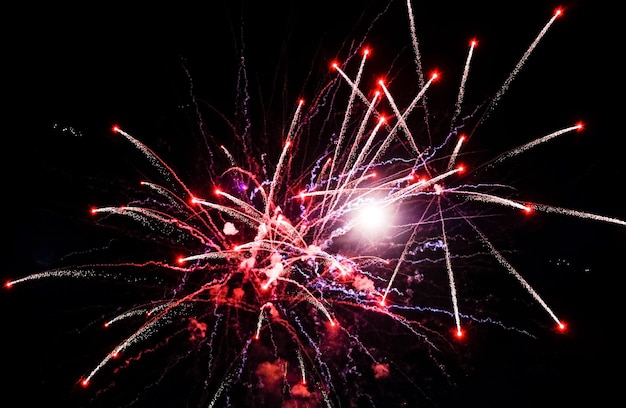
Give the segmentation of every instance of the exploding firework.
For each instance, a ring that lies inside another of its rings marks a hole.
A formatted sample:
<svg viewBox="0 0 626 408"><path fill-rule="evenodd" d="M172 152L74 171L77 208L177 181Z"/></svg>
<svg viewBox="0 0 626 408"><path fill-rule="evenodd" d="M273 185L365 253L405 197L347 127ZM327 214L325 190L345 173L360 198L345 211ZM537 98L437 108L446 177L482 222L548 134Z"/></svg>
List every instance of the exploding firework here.
<svg viewBox="0 0 626 408"><path fill-rule="evenodd" d="M608 223L617 228L626 226L622 219L525 200L497 178L499 170L511 160L554 139L583 129L583 123L570 123L478 163L466 146L491 116L537 46L564 11L557 9L549 16L509 74L487 102L467 112L463 101L478 41L470 39L451 115L442 123L435 123L428 100L442 74L424 69L412 3L404 2L414 85L401 87L393 77L368 79L368 64L375 53L363 41L352 44L343 57L329 63L328 79L311 98L295 100L275 146L256 146L253 119L247 116L250 97L246 84L246 63L242 55L239 116L225 123L229 136L216 137L206 132L201 102L191 104L207 154L202 187L191 186L180 173L128 129L115 125L113 133L138 151L150 166L151 178L140 182L131 201L90 208L97 223L115 226L154 241L157 249L133 259L75 264L44 271L6 282L7 289L43 279L64 278L119 282L151 292L149 297L102 319L102 329L121 335L77 383L104 401L111 384L126 376L136 376L145 360L169 354L157 375L149 373L137 401L195 360L192 370L198 386L191 386L189 399L201 406L345 406L402 402L429 397L420 378L449 375L446 363L457 344L470 335L468 328L480 323L512 328L465 305L457 283L472 269L495 268L516 284L516 289L528 296L560 333L568 327L490 235L490 227L508 217L524 217L543 212ZM389 386L385 393L368 387L390 378L410 392ZM401 351L389 344L403 344Z"/></svg>

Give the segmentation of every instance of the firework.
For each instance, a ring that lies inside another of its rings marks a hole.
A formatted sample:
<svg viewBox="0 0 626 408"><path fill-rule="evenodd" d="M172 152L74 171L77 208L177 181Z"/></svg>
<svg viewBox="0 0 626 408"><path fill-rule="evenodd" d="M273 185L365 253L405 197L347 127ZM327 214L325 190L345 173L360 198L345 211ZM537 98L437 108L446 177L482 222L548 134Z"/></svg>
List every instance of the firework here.
<svg viewBox="0 0 626 408"><path fill-rule="evenodd" d="M85 388L108 388L99 382L164 349L175 355L156 382L183 360L205 356L194 397L201 406L214 407L240 403L259 406L341 406L348 401L367 400L374 406L377 397L363 389L364 377L379 379L396 375L410 378L414 376L401 361L410 352L423 352L427 361L445 377L445 350L468 334L467 324L485 321L471 310L463 310L457 280L468 260L479 263L488 258L516 281L562 333L567 326L479 224L486 211L498 208L507 214L523 216L538 211L600 221L623 227L625 220L523 200L506 194L510 190L494 180L497 168L522 153L583 128L581 123L571 124L534 139L476 166L481 173L458 163L468 140L492 113L536 47L563 11L556 9L488 104L459 120L477 40L470 42L451 121L441 136L431 127L427 96L436 86L440 73L424 74L411 1L405 3L418 88L406 104L395 100L393 84L381 78L373 91L363 87L370 50L362 46L351 49L345 60L331 63L332 77L310 101L296 100L274 161L271 154L256 154L248 132L232 127L239 146L231 147L206 139L211 162L202 191L188 185L181 174L131 132L117 125L112 132L138 150L156 172L154 180L140 182L138 197L126 204L94 207L90 212L100 222L144 231L171 251L149 260L82 264L48 270L6 282L7 288L42 279L61 278L120 281L130 285L153 278L163 290L160 297L141 302L103 319L103 328L132 327L77 382ZM424 273L440 273L446 286L446 301L431 303L419 296ZM412 345L397 353L385 346L391 336ZM328 146L312 146L310 138L328 136ZM425 124L415 126L416 116Z"/></svg>

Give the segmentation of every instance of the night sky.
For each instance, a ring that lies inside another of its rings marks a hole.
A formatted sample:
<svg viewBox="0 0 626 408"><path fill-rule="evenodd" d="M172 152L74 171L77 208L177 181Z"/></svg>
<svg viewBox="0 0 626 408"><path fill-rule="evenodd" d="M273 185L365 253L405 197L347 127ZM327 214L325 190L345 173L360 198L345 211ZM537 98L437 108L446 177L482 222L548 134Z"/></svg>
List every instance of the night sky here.
<svg viewBox="0 0 626 408"><path fill-rule="evenodd" d="M267 118L258 140L273 140L298 98L309 99L330 76L329 62L346 56L353 40L358 42L385 6L386 1L248 2L242 7L218 0L209 6L155 5L139 10L105 4L77 7L54 4L35 10L21 9L6 17L19 22L10 37L4 35L8 114L5 120L4 175L5 263L0 272L4 281L58 266L67 254L89 262L89 248L107 246L118 231L103 231L89 214L89 207L133 200L132 183L144 176L147 166L110 129L117 124L159 153L196 186L202 182L197 134L192 133L197 120L181 114L192 95L231 115L235 106L240 46L244 47L254 115ZM558 5L564 7L564 15L554 23L487 120L472 137L471 150L496 154L583 120L585 131L566 135L503 166L501 181L515 185L527 200L625 219L626 211L621 200L625 174L623 163L621 39L613 14L591 0L562 3L530 1L507 4L501 11L486 2L461 5L445 1L430 4L413 2L424 71L439 70L443 78L428 93L434 114L452 109L470 38L479 40L466 89L467 106L479 104L495 93ZM543 213L514 224L522 228L506 235L519 241L520 271L568 324L567 334L555 333L552 320L522 289L502 291L515 299L501 299L502 309L487 312L533 336L477 324L449 369L456 387L432 398L430 406L532 407L586 402L607 407L619 391L620 347L621 285L626 229L616 225ZM94 337L92 328L118 302L126 304L139 288L117 291L114 296L63 280L28 282L0 295L5 360L2 385L3 407L37 406L84 406L97 391L75 385L120 337ZM379 74L413 71L405 2L395 0L367 34L366 44L372 48L368 81L373 84ZM401 94L403 75L398 75L394 93ZM116 400L120 407L134 399L132 395ZM166 397L151 406L170 406ZM484 289L497 299L500 289Z"/></svg>

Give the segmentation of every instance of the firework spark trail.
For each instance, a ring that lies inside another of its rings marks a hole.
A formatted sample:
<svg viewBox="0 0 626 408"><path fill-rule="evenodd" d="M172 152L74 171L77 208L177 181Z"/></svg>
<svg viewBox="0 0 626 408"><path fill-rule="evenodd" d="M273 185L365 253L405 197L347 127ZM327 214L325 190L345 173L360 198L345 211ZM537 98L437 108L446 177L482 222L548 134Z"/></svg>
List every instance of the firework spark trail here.
<svg viewBox="0 0 626 408"><path fill-rule="evenodd" d="M459 89L454 111L451 121L450 132L454 130L457 119L460 113L464 97L465 91L465 86L469 74L470 66L474 50L478 42L474 39L470 41L470 46L466 60Z"/></svg>
<svg viewBox="0 0 626 408"><path fill-rule="evenodd" d="M557 18L561 16L562 11L560 8L555 10L553 15L541 30L534 40L527 49L523 55L501 87L496 93L493 99L491 100L486 112L482 119L484 119L496 106L503 95L508 89L512 82L519 72L533 51ZM481 123L479 122L476 126L477 126Z"/></svg>
<svg viewBox="0 0 626 408"><path fill-rule="evenodd" d="M456 160L457 157L464 142L466 138L463 134L458 139L457 144L456 144L452 154L451 154L449 162L447 167L447 171L451 170L455 164Z"/></svg>
<svg viewBox="0 0 626 408"><path fill-rule="evenodd" d="M410 34L414 53L415 63L420 88L425 88L425 80L422 67L421 56L419 49L416 26L415 24L414 15L411 3L411 0L407 0L406 4L407 6L407 13L409 21ZM428 113L426 97L423 98L424 117L429 144L432 145L432 140L429 119L429 113Z"/></svg>
<svg viewBox="0 0 626 408"><path fill-rule="evenodd" d="M462 333L460 321L456 286L451 262L450 251L448 244L445 226L445 218L442 211L440 197L438 197L437 203L439 215L440 215L443 244L445 255L446 268L448 273L450 292L453 306L453 310L457 331L457 337L461 337Z"/></svg>
<svg viewBox="0 0 626 408"><path fill-rule="evenodd" d="M583 125L579 123L578 124L558 130L547 135L536 139L530 142L518 147L511 150L500 155L493 160L490 165L494 165L499 163L507 159L520 154L538 145L546 142L556 137L570 132L576 130L582 130Z"/></svg>
<svg viewBox="0 0 626 408"><path fill-rule="evenodd" d="M544 309L558 325L559 329L563 330L565 326L548 305L533 288L493 245L490 241L467 217L465 220L473 229L483 244L489 251L492 255L511 275L515 277L522 286Z"/></svg>
<svg viewBox="0 0 626 408"><path fill-rule="evenodd" d="M529 205L532 210L537 210L549 213L554 213L558 214L571 216L584 219L588 219L598 221L610 223L618 225L626 226L626 221L619 219L576 210L546 205L544 204L531 203Z"/></svg>
<svg viewBox="0 0 626 408"><path fill-rule="evenodd" d="M489 194L471 191L467 191L454 189L450 189L445 192L449 193L465 195L474 200L492 203L500 204L502 205L520 209L529 212L532 210L528 205L520 203L516 201L502 197Z"/></svg>

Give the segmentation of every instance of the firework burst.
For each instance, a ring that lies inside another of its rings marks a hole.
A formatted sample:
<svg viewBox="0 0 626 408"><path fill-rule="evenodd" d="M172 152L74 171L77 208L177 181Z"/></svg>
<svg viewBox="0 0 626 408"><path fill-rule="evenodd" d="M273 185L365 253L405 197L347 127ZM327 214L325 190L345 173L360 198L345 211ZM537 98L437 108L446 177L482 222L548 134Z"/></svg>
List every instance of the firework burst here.
<svg viewBox="0 0 626 408"><path fill-rule="evenodd" d="M112 132L140 152L155 173L151 179L139 182L137 197L121 205L97 206L90 209L97 222L139 232L159 245L159 256L143 259L80 264L44 271L8 281L7 289L48 278L104 280L161 288L160 296L136 303L102 320L103 329L125 333L77 382L89 392L92 388L108 390L107 379L129 370L145 359L155 360L164 351L170 355L165 366L139 394L145 394L190 360L204 359L193 369L198 383L191 396L200 406L351 406L358 403L380 404L379 390L367 390L370 385L393 377L412 391L387 390L386 401L397 404L425 396L416 366L424 378L449 375L445 360L474 324L487 323L513 329L474 310L464 310L463 294L457 286L466 269L489 263L501 270L542 310L558 332L566 332L567 325L491 238L487 225L495 213L522 218L538 211L609 223L620 229L626 225L621 219L524 200L497 179L498 169L517 156L554 139L583 129L583 123L570 123L478 164L464 147L492 114L536 47L564 11L555 9L488 103L466 113L463 99L479 41L469 41L452 115L445 125L434 125L427 98L442 75L423 69L412 3L405 3L417 88L410 97L389 78L366 80L368 64L373 52L361 42L353 45L343 59L330 62L330 78L311 99L294 101L278 147L259 154L252 140L253 120L245 116L249 95L243 85L239 123L227 121L234 143L219 143L212 135L203 135L209 161L202 189L189 186L183 176L129 130L116 125ZM391 350L388 344L404 344L401 350ZM247 75L243 61L241 79Z"/></svg>

